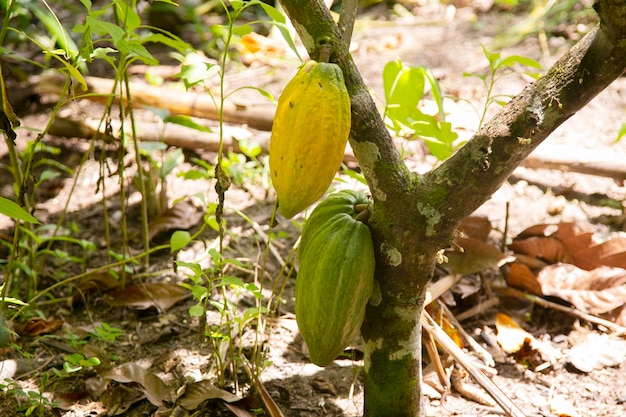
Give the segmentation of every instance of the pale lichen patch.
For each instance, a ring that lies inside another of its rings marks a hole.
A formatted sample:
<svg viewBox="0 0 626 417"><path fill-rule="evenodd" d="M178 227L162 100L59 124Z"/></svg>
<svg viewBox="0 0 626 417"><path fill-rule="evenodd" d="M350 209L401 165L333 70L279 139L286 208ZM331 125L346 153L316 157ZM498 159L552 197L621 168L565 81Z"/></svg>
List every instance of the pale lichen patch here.
<svg viewBox="0 0 626 417"><path fill-rule="evenodd" d="M382 337L377 339L368 341L364 341L364 372L368 373L371 362L369 355L370 353L383 348L383 341Z"/></svg>
<svg viewBox="0 0 626 417"><path fill-rule="evenodd" d="M398 249L386 243L381 243L381 251L385 256L388 264L392 266L399 266L402 262L402 256Z"/></svg>
<svg viewBox="0 0 626 417"><path fill-rule="evenodd" d="M427 225L425 234L429 237L434 236L436 232L435 227L441 220L442 214L434 208L428 204L423 202L418 202L417 205L418 210L426 219Z"/></svg>

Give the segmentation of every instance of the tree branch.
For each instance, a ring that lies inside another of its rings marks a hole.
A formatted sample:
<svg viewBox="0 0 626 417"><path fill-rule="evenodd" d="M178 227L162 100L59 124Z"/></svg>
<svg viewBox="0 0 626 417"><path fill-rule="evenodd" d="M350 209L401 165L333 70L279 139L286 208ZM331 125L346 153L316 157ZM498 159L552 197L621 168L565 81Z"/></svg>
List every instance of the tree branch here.
<svg viewBox="0 0 626 417"><path fill-rule="evenodd" d="M357 0L344 0L342 1L340 17L338 22L338 26L342 34L341 37L343 43L348 50L349 50L350 45L353 31L353 27L355 22L357 13L359 1Z"/></svg>
<svg viewBox="0 0 626 417"><path fill-rule="evenodd" d="M559 126L584 106L600 92L626 71L626 3L607 0L601 0L597 3L600 10L606 10L607 15L620 17L603 23L586 36L551 68L546 75L527 87L514 98L463 147L436 169L424 175L420 182L422 186L421 192L439 196L434 205L438 211L448 214L439 226L444 230L448 230L464 217L470 214L487 200L511 174L516 167L546 138Z"/></svg>

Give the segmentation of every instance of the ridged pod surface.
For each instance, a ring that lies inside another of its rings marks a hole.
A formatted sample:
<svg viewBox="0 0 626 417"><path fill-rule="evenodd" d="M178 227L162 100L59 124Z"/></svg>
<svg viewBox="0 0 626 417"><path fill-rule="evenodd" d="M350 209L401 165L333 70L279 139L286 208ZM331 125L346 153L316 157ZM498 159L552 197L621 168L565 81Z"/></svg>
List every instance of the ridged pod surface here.
<svg viewBox="0 0 626 417"><path fill-rule="evenodd" d="M269 163L272 182L277 194L280 212L287 218L291 218L321 197L328 188L342 161L351 126L350 101L341 69L335 64L312 61L307 61L286 86L278 101L271 134Z"/></svg>
<svg viewBox="0 0 626 417"><path fill-rule="evenodd" d="M372 237L368 226L355 218L358 214L355 209L355 204L368 204L368 199L364 194L352 191L340 191L324 199L313 211L304 226L299 253L299 268L296 280L296 318L300 332L308 347L311 361L320 366L327 366L356 338L364 318L365 310L373 290L375 264Z"/></svg>

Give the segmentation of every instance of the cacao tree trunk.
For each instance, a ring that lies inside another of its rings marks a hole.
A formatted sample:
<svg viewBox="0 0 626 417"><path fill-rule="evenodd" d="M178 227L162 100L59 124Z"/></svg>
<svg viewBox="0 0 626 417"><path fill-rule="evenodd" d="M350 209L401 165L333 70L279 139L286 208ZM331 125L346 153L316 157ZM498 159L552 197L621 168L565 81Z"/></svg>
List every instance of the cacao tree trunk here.
<svg viewBox="0 0 626 417"><path fill-rule="evenodd" d="M341 41L342 32L334 22L321 0L282 0L282 4L312 58L317 58L320 44L332 44L334 52L330 59L342 68L352 103L352 127L350 142L371 190L375 205L369 223L373 233L376 255L376 280L382 291L379 304L369 306L362 329L365 355L364 372L365 415L369 417L421 416L421 332L420 319L426 288L433 274L437 252L449 244L457 223L481 205L496 191L512 172L549 134L581 108L626 70L626 0L598 0L594 7L602 22L550 69L546 75L528 86L512 100L463 147L437 168L423 175L411 174L402 161L346 47Z"/></svg>

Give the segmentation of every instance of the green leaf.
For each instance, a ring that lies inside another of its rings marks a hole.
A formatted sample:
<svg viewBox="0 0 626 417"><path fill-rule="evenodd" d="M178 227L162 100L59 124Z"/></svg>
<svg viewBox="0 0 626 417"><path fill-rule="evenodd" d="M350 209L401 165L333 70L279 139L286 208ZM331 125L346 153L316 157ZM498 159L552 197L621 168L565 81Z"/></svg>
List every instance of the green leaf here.
<svg viewBox="0 0 626 417"><path fill-rule="evenodd" d="M14 202L4 197L0 197L0 214L3 214L11 218L31 223L38 223L40 222L24 209Z"/></svg>
<svg viewBox="0 0 626 417"><path fill-rule="evenodd" d="M114 44L116 44L123 38L125 34L124 30L120 27L112 23L98 20L90 16L87 16L86 21L87 25L97 34L101 36L105 36L106 35L110 36Z"/></svg>
<svg viewBox="0 0 626 417"><path fill-rule="evenodd" d="M233 27L232 32L233 35L242 36L253 32L254 30L252 26L248 25L240 25L242 26Z"/></svg>
<svg viewBox="0 0 626 417"><path fill-rule="evenodd" d="M234 287L244 287L244 283L240 278L232 276L225 276L221 278L221 283L217 285L220 286L226 286L226 285Z"/></svg>
<svg viewBox="0 0 626 417"><path fill-rule="evenodd" d="M291 34L290 28L288 27L286 23L282 22L270 22L276 27L277 27L283 38L299 60L302 61L301 57Z"/></svg>
<svg viewBox="0 0 626 417"><path fill-rule="evenodd" d="M177 148L166 154L159 171L159 176L161 179L165 179L167 175L171 173L176 167L181 165L184 161L184 156L182 148Z"/></svg>
<svg viewBox="0 0 626 417"><path fill-rule="evenodd" d="M140 41L132 40L128 41L122 38L116 45L119 49L121 53L122 52L138 57L140 60L149 65L158 65L159 61L150 54Z"/></svg>
<svg viewBox="0 0 626 417"><path fill-rule="evenodd" d="M220 67L214 64L203 62L181 65L181 71L177 74L183 81L187 89L211 77L219 72Z"/></svg>
<svg viewBox="0 0 626 417"><path fill-rule="evenodd" d="M191 241L191 237L188 231L175 231L172 235L170 241L171 251L172 253L179 250L183 248Z"/></svg>
<svg viewBox="0 0 626 417"><path fill-rule="evenodd" d="M163 142L157 141L144 141L139 144L139 148L141 152L146 154L147 155L152 155L154 152L166 150L168 145Z"/></svg>
<svg viewBox="0 0 626 417"><path fill-rule="evenodd" d="M383 71L383 80L386 100L388 105L397 105L411 109L416 108L419 102L423 97L425 81L423 71L417 67L406 67L399 60L387 63Z"/></svg>
<svg viewBox="0 0 626 417"><path fill-rule="evenodd" d="M261 2L257 3L262 7L266 14L275 22L282 23L286 23L286 20L284 15L279 11L275 8L268 4Z"/></svg>
<svg viewBox="0 0 626 417"><path fill-rule="evenodd" d="M200 317L204 315L204 308L202 305L198 304L197 305L191 306L188 311L190 316L195 317Z"/></svg>
<svg viewBox="0 0 626 417"><path fill-rule="evenodd" d="M626 136L626 123L624 124L622 124L620 131L619 131L616 139L615 142L619 142L622 138L622 137Z"/></svg>
<svg viewBox="0 0 626 417"><path fill-rule="evenodd" d="M163 118L163 121L167 123L171 123L187 127L202 132L210 133L213 130L208 126L203 125L196 122L188 116L182 115L171 115Z"/></svg>
<svg viewBox="0 0 626 417"><path fill-rule="evenodd" d="M180 52L185 53L193 49L190 44L184 41L180 38L168 32L167 35L160 33L152 33L144 37L142 37L142 41L144 44L150 42L158 43L167 46Z"/></svg>
<svg viewBox="0 0 626 417"><path fill-rule="evenodd" d="M114 6L115 4L117 18L119 19L121 25L125 28L127 32L133 32L139 27L141 23L141 19L134 9L134 8L129 5L132 3L125 0L114 0Z"/></svg>
<svg viewBox="0 0 626 417"><path fill-rule="evenodd" d="M498 68L501 55L500 53L492 53L488 51L484 45L481 45L483 52L484 55L487 59L490 65L490 68L494 71Z"/></svg>
<svg viewBox="0 0 626 417"><path fill-rule="evenodd" d="M238 141L239 147L242 153L251 158L254 158L261 154L262 150L261 146L257 142L248 140L247 138L243 138Z"/></svg>
<svg viewBox="0 0 626 417"><path fill-rule="evenodd" d="M441 90L440 86L436 78L432 72L426 67L420 66L418 68L423 75L424 78L428 80L431 87L431 93L437 104L439 116L439 120L445 123L445 112L443 106L443 94Z"/></svg>
<svg viewBox="0 0 626 417"><path fill-rule="evenodd" d="M111 54L115 54L119 51L109 47L98 47L100 48L95 48L89 57L91 60L96 59L100 59L105 61L111 64L115 64L115 57L108 55Z"/></svg>
<svg viewBox="0 0 626 417"><path fill-rule="evenodd" d="M29 7L33 14L43 23L46 28L54 37L59 46L63 48L65 57L68 59L75 56L78 52L79 48L62 25L56 16L51 11L40 7L36 4L30 3Z"/></svg>
<svg viewBox="0 0 626 417"><path fill-rule="evenodd" d="M511 67L517 64L533 68L541 69L543 67L537 61L531 58L526 57L517 55L513 55L506 58L502 59L499 63L498 67Z"/></svg>

